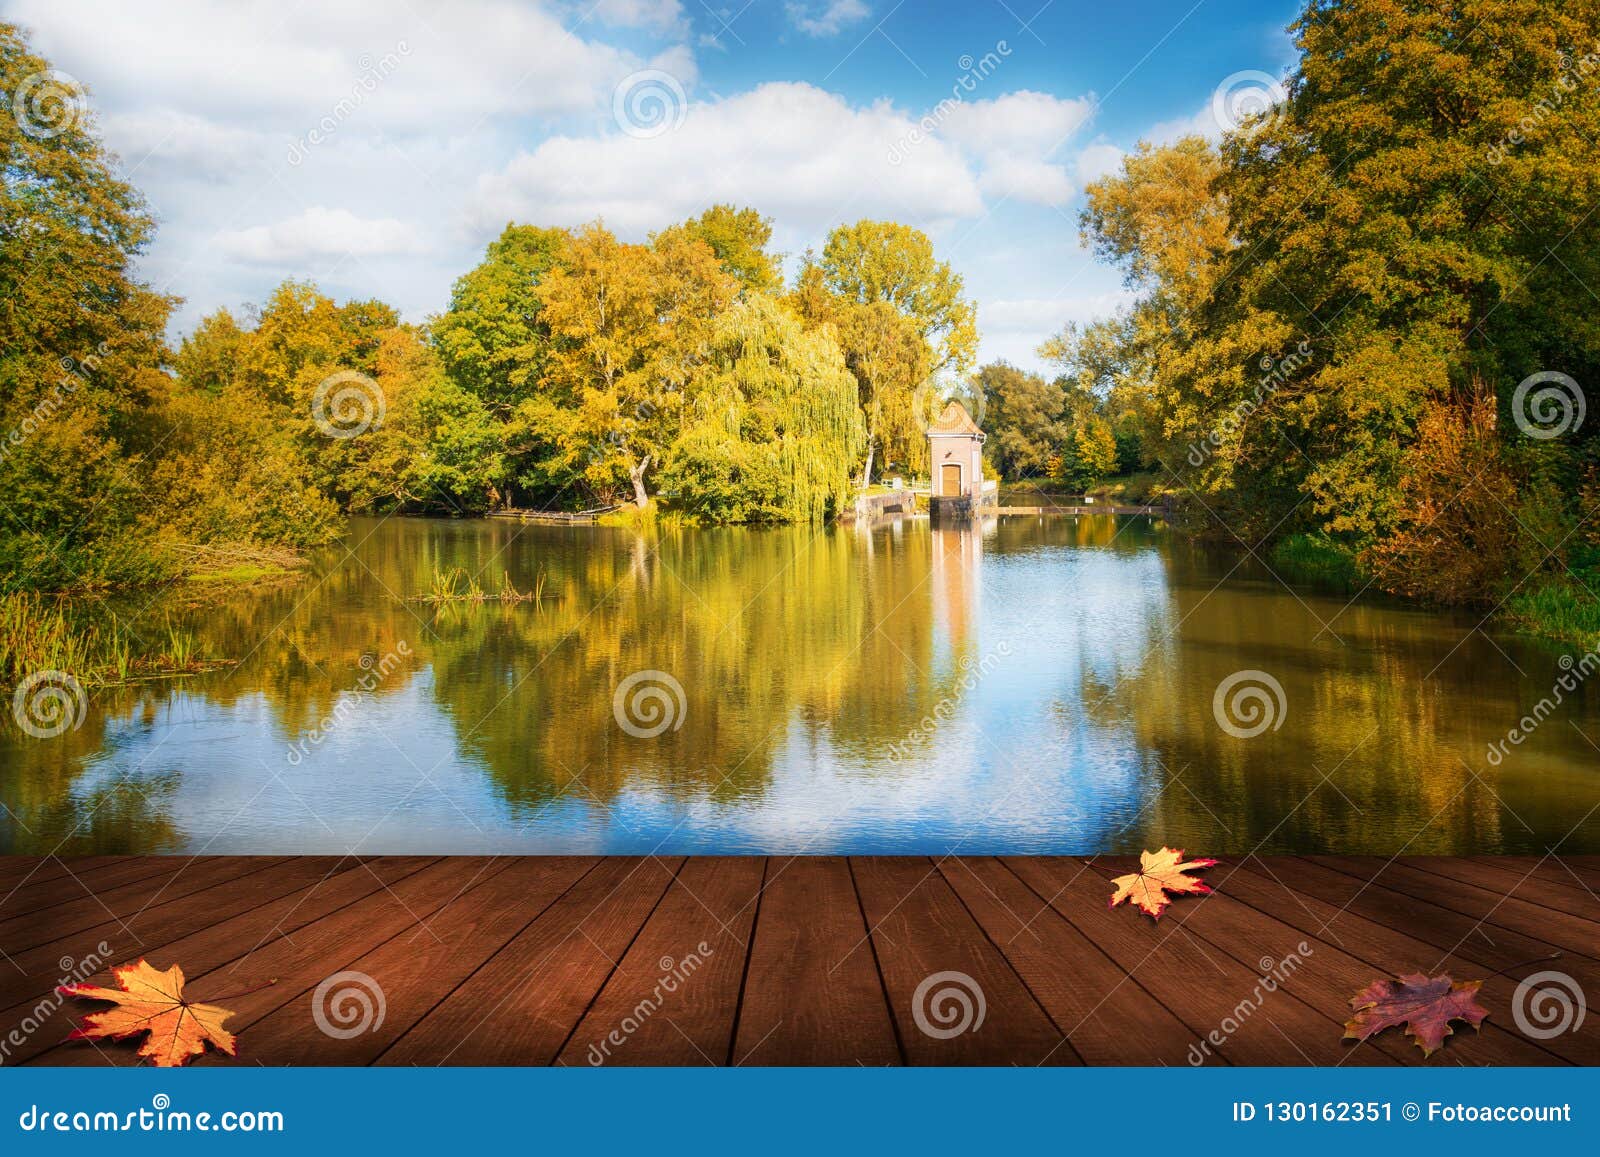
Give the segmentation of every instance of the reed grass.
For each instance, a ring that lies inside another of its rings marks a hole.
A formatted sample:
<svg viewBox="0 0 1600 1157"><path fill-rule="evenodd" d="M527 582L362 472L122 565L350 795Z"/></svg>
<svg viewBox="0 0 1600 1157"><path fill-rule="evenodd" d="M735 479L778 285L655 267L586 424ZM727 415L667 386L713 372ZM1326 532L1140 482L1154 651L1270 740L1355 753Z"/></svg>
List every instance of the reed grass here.
<svg viewBox="0 0 1600 1157"><path fill-rule="evenodd" d="M499 586L491 590L482 586L476 577L468 574L464 568L434 569L429 593L415 597L416 601L432 603L462 603L479 604L490 602L513 604L528 602L540 603L552 595L546 594L546 573L541 565L536 575L533 589L526 591L518 589L511 580L508 572L502 571Z"/></svg>
<svg viewBox="0 0 1600 1157"><path fill-rule="evenodd" d="M194 634L172 622L170 615L163 623L159 640L144 641L111 623L91 620L72 612L67 601L31 593L0 594L0 685L9 687L39 670L67 672L84 685L110 685L142 678L156 678L201 672L225 663L204 657L202 645Z"/></svg>

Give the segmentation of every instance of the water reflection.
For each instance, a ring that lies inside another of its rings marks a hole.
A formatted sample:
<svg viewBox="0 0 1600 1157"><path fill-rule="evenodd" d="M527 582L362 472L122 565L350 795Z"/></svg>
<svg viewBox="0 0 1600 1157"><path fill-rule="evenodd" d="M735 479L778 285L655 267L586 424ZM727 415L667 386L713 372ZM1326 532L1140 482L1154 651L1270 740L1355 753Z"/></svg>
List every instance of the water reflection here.
<svg viewBox="0 0 1600 1157"><path fill-rule="evenodd" d="M1496 769L1483 756L1561 675L1555 651L1475 630L1475 620L1285 587L1249 560L1197 546L1146 518L1005 518L962 529L903 519L858 528L682 531L644 538L626 531L419 520L359 521L308 581L144 611L185 620L215 655L242 659L236 668L184 681L98 691L84 726L52 741L0 730L0 847L9 852L581 852L1048 852L1129 851L1166 842L1212 851L1448 852L1600 851L1600 697L1583 687ZM1268 672L1284 691L1278 726L1245 740L1217 726L1212 698L1219 682L1244 669ZM626 676L645 670L669 673L682 688L681 724L649 739L617 726L612 693ZM548 599L515 606L417 603L436 570L457 566L529 589L543 572Z"/></svg>

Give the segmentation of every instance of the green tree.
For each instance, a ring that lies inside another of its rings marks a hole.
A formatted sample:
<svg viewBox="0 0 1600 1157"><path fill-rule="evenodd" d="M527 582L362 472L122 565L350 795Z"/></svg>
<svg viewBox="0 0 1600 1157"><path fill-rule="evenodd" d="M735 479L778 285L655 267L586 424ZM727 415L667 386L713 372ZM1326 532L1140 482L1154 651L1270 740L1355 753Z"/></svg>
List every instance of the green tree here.
<svg viewBox="0 0 1600 1157"><path fill-rule="evenodd" d="M739 281L747 292L775 292L781 288L782 278L779 257L768 252L772 231L771 219L763 216L753 209L717 203L696 217L667 231L705 243L716 256L724 271Z"/></svg>
<svg viewBox="0 0 1600 1157"><path fill-rule="evenodd" d="M624 244L597 222L575 233L539 286L541 309L552 339L546 367L547 390L523 403L520 415L532 435L554 449L554 468L604 496L628 486L637 505L648 505L647 475L660 461L682 428L687 389L705 358L713 322L733 301L738 284L722 270L713 252L703 242L677 234L665 234L652 246Z"/></svg>
<svg viewBox="0 0 1600 1157"><path fill-rule="evenodd" d="M556 261L568 236L565 230L509 223L500 236L488 245L483 262L456 281L448 310L430 324L431 337L452 379L481 400L490 413L504 421L524 398L537 391L549 336L540 316L539 282Z"/></svg>
<svg viewBox="0 0 1600 1157"><path fill-rule="evenodd" d="M976 376L985 401L984 425L988 436L986 452L1004 478L1022 478L1047 474L1050 457L1062 445L1068 429L1063 420L1066 403L1065 392L1059 383L1046 381L1041 375L1024 371L1004 361L984 365Z"/></svg>
<svg viewBox="0 0 1600 1157"><path fill-rule="evenodd" d="M930 372L942 370L965 372L973 366L977 345L976 310L965 297L962 278L947 263L936 258L931 240L917 228L893 222L864 220L834 229L827 240L820 262L823 284L836 296L862 305L885 301L913 321L930 350Z"/></svg>
<svg viewBox="0 0 1600 1157"><path fill-rule="evenodd" d="M133 275L132 264L153 234L154 223L137 191L116 176L112 159L102 147L84 95L29 49L17 25L0 23L0 299L0 487L5 499L0 529L0 584L13 587L91 586L158 577L169 569L152 535L155 495L144 485L143 464L160 443L153 411L171 385L160 368L165 358L164 330L173 300L152 291Z"/></svg>

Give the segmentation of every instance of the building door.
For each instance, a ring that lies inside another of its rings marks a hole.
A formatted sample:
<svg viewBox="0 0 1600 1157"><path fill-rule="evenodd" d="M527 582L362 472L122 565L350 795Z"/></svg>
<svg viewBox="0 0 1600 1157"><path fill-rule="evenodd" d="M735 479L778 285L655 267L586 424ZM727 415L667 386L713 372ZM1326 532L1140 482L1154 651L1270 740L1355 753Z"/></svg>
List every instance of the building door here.
<svg viewBox="0 0 1600 1157"><path fill-rule="evenodd" d="M941 478L940 495L947 497L959 496L961 492L961 469L960 464L942 464L941 471Z"/></svg>

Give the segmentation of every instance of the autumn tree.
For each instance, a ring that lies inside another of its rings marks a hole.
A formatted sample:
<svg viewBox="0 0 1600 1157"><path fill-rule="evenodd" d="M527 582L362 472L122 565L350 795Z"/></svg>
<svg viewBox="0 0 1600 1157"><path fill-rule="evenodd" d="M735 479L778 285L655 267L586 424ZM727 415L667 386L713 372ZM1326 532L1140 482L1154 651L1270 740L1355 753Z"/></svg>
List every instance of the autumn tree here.
<svg viewBox="0 0 1600 1157"><path fill-rule="evenodd" d="M96 121L83 92L29 48L16 25L0 24L0 266L0 485L7 509L0 525L0 584L15 587L92 586L162 576L168 565L152 540L154 497L143 484L142 463L159 445L159 430L151 415L170 385L160 368L165 356L164 331L173 301L138 281L132 265L151 237L155 226L139 193L115 175L114 163L96 136Z"/></svg>
<svg viewBox="0 0 1600 1157"><path fill-rule="evenodd" d="M780 258L768 251L772 233L772 221L752 208L739 208L726 204L716 204L695 217L664 232L662 236L673 233L705 243L716 256L724 272L736 279L747 292L774 293L782 287Z"/></svg>
<svg viewBox="0 0 1600 1157"><path fill-rule="evenodd" d="M936 258L931 240L917 228L893 222L863 220L851 225L837 227L829 236L819 262L824 285L837 297L862 305L884 301L910 320L930 349L930 372L941 370L964 372L972 368L977 346L976 310L964 294L963 280L947 263Z"/></svg>
<svg viewBox="0 0 1600 1157"><path fill-rule="evenodd" d="M650 501L646 479L681 430L687 389L705 358L714 319L733 302L738 284L722 270L715 254L703 242L677 233L665 234L650 246L623 243L597 222L575 233L563 248L560 261L540 282L540 313L552 337L545 373L548 388L522 404L521 414L529 429L552 445L557 467L602 495L626 485L640 507Z"/></svg>

